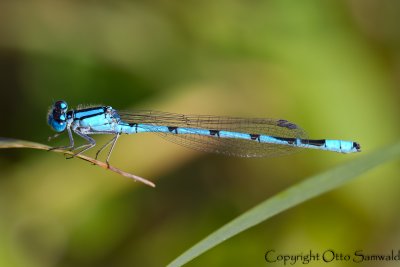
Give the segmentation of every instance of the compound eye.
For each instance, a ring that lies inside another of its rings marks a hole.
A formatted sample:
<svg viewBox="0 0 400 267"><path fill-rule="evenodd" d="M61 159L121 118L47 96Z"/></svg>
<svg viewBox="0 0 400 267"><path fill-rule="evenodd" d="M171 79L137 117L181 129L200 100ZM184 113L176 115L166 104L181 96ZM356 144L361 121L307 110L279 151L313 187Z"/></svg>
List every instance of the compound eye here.
<svg viewBox="0 0 400 267"><path fill-rule="evenodd" d="M60 101L55 102L54 107L57 109L64 111L66 111L68 107L67 103L64 101L60 100Z"/></svg>

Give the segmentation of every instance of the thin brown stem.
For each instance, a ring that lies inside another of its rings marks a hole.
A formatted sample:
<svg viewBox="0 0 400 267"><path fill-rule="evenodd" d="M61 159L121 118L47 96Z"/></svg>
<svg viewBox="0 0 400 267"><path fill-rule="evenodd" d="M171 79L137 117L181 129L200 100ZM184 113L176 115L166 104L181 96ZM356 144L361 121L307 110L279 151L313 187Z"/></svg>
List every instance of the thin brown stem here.
<svg viewBox="0 0 400 267"><path fill-rule="evenodd" d="M5 138L0 137L0 149L13 148L27 148L36 149L54 152L61 153L72 156L75 154L70 151L62 149L54 149L50 150L52 147L43 144L32 142L21 140ZM126 172L112 166L108 164L85 155L79 154L74 157L87 161L104 169L112 171L121 175L143 183L152 187L156 187L154 183L146 179Z"/></svg>

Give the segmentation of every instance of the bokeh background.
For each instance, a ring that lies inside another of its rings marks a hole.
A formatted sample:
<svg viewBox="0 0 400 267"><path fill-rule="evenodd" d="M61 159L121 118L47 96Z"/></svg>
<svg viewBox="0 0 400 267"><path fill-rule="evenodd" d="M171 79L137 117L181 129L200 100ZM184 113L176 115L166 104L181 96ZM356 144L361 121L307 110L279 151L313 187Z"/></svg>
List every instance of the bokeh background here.
<svg viewBox="0 0 400 267"><path fill-rule="evenodd" d="M40 0L36 1L0 1L0 136L29 140L56 146L67 143L66 135L48 143L47 137L54 134L46 124L47 110L54 100L65 99L72 108L82 104L107 104L119 109L152 109L179 113L284 118L297 123L307 130L309 137L354 140L362 144L363 154L347 155L317 151L305 151L288 157L260 159L239 159L190 151L152 135L122 136L110 160L114 166L155 181L158 186L154 189L76 159L65 160L62 154L28 150L4 150L0 152L0 266L50 267L57 266L163 266L205 236L258 203L310 176L395 142L399 138L400 92L400 2L395 0L311 1L227 1L61 1ZM269 248L287 254L333 249L339 253L353 254L356 249L369 253L389 253L400 248L399 211L400 171L398 161L377 168L343 187L285 212L227 241L191 262L188 266L266 266L264 254ZM334 266L350 266L347 262L337 261ZM397 262L386 262L379 266L391 266ZM110 137L97 137L100 144Z"/></svg>

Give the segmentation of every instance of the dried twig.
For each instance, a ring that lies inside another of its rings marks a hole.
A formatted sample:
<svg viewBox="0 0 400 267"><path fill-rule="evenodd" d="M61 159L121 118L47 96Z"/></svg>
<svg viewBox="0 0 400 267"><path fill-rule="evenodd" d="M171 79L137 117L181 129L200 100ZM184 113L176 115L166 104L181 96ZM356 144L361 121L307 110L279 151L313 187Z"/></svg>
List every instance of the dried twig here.
<svg viewBox="0 0 400 267"><path fill-rule="evenodd" d="M61 153L72 156L74 153L70 151L62 149L54 149L50 150L52 147L43 144L32 142L14 139L0 137L0 148L27 148L43 150ZM138 176L125 172L106 163L102 162L90 157L81 154L76 156L75 157L92 163L100 167L117 173L121 175L143 183L152 187L155 187L155 184L148 180Z"/></svg>

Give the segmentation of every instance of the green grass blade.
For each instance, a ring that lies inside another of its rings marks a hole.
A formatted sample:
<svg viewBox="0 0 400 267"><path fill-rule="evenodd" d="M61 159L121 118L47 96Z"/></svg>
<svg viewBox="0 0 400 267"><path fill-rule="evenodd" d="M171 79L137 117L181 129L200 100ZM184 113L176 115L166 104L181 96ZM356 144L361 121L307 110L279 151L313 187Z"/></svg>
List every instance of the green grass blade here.
<svg viewBox="0 0 400 267"><path fill-rule="evenodd" d="M400 156L400 142L363 156L344 164L317 175L311 177L287 189L268 199L234 219L211 234L199 242L179 256L168 265L169 267L176 266L181 266L185 264L217 245L245 230L258 224L279 213L317 196L339 187L367 171L390 160L392 160Z"/></svg>

